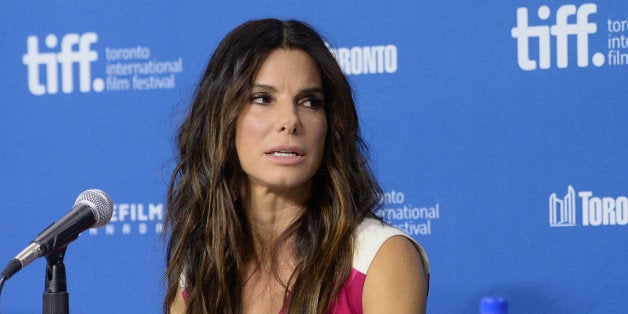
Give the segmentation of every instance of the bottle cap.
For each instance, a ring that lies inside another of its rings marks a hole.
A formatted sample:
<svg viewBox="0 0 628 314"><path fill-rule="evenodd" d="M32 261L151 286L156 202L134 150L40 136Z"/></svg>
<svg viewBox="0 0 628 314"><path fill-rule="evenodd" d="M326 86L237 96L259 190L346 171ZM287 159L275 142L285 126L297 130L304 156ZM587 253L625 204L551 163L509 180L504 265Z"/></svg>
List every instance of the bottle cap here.
<svg viewBox="0 0 628 314"><path fill-rule="evenodd" d="M508 314L508 302L505 298L501 297L483 297L480 302L480 314Z"/></svg>

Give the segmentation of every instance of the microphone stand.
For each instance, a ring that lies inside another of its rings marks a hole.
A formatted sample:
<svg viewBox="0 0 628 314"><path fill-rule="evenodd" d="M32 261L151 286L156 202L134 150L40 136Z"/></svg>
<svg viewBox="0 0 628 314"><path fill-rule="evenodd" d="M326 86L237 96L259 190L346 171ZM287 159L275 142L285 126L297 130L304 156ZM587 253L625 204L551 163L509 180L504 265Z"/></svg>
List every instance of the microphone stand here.
<svg viewBox="0 0 628 314"><path fill-rule="evenodd" d="M67 292L67 288L65 267L63 261L67 246L66 246L48 254L45 257L48 263L46 267L45 290L43 297L43 314L69 314L69 295Z"/></svg>

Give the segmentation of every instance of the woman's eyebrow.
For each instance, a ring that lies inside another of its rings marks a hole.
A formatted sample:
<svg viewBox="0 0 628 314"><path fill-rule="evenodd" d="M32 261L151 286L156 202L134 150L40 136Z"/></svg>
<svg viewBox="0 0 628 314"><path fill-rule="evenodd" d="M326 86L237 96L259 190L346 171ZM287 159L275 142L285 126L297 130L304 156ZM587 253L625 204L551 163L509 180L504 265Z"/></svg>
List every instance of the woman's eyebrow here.
<svg viewBox="0 0 628 314"><path fill-rule="evenodd" d="M270 85L259 83L254 83L252 87L253 88L258 88L267 91L272 92L276 92L277 90L276 88ZM323 89L320 87L309 87L303 89L299 91L299 94L318 93L323 93Z"/></svg>
<svg viewBox="0 0 628 314"><path fill-rule="evenodd" d="M308 87L310 88L305 88L300 91L300 93L323 93L323 89L319 87Z"/></svg>
<svg viewBox="0 0 628 314"><path fill-rule="evenodd" d="M268 91L275 92L276 90L276 88L272 86L264 84L258 83L254 83L252 87L255 88L259 88Z"/></svg>

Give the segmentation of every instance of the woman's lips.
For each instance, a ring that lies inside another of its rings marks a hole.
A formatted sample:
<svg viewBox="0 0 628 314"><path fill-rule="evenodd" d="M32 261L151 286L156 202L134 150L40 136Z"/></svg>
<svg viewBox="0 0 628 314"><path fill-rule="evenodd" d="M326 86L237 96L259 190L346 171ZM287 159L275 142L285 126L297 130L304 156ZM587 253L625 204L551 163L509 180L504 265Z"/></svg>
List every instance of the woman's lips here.
<svg viewBox="0 0 628 314"><path fill-rule="evenodd" d="M304 149L299 146L291 145L280 145L282 146L277 146L270 149L265 152L267 154L295 154L301 156L305 156L305 152Z"/></svg>
<svg viewBox="0 0 628 314"><path fill-rule="evenodd" d="M297 146L278 146L269 150L265 153L273 162L279 165L293 165L301 162L305 157L305 153L303 149Z"/></svg>

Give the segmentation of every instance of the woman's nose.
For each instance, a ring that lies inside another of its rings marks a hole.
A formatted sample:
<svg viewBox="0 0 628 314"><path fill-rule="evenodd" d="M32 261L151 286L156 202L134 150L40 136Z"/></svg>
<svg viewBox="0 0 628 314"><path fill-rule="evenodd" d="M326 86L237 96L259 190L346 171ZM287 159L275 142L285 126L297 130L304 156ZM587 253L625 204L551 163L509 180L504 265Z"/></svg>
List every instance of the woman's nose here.
<svg viewBox="0 0 628 314"><path fill-rule="evenodd" d="M298 110L297 106L291 102L285 102L278 105L278 128L279 132L287 132L290 134L296 134L300 132L300 122Z"/></svg>

